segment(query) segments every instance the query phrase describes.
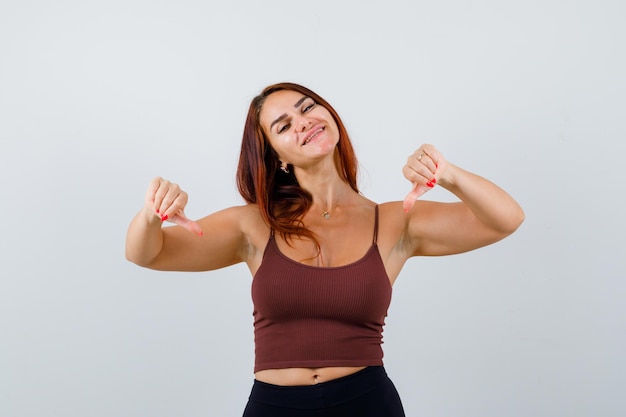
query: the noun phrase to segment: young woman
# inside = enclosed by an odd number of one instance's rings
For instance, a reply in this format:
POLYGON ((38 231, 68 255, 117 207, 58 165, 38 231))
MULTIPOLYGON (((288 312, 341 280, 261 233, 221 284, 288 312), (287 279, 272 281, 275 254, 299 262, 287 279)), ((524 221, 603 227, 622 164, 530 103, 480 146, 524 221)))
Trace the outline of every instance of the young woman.
POLYGON ((524 219, 523 211, 510 195, 489 181, 449 163, 433 145, 424 144, 411 154, 401 171, 412 186, 405 200, 377 204, 360 194, 357 184, 357 161, 346 130, 335 110, 321 97, 307 88, 289 82, 267 87, 252 101, 245 125, 237 176, 238 188, 247 204, 225 209, 193 222, 183 215, 188 196, 178 185, 157 177, 148 186, 144 206, 128 227, 126 258, 139 265, 157 270, 208 271, 245 261, 253 275, 252 294, 254 305, 255 355, 255 380, 244 417, 319 416, 404 416, 401 402, 383 367, 381 343, 384 322, 391 297, 391 287, 409 257, 456 254, 494 243, 515 231, 524 219), (436 185, 445 188, 460 199, 455 204, 416 200, 436 185), (173 222, 177 226, 162 228, 163 221, 173 222))

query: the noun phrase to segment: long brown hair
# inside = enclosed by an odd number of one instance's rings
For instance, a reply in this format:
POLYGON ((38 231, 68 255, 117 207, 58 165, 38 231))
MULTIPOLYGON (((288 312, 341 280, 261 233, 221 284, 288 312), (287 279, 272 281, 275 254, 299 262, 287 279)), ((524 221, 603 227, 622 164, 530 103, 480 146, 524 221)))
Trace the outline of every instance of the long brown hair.
POLYGON ((292 168, 288 174, 280 170, 280 161, 276 152, 271 146, 260 123, 260 112, 268 96, 278 91, 289 90, 298 92, 311 98, 329 111, 338 127, 339 133, 339 140, 334 153, 335 164, 340 176, 358 193, 357 176, 358 163, 346 129, 339 116, 332 106, 316 93, 303 86, 292 83, 278 83, 267 87, 251 101, 245 124, 237 173, 237 184, 240 193, 247 203, 258 205, 262 217, 269 227, 288 239, 294 235, 308 237, 317 243, 314 234, 304 226, 302 219, 312 204, 312 195, 299 185, 292 168))

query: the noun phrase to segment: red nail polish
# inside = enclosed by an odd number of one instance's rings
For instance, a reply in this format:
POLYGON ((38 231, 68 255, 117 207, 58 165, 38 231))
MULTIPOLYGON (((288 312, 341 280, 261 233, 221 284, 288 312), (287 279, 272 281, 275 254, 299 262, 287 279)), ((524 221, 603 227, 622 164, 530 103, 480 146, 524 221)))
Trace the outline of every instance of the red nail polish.
POLYGON ((156 213, 159 214, 160 214, 160 210, 158 209, 156 209, 156 213))
POLYGON ((162 222, 166 221, 169 217, 168 216, 167 214, 162 216, 161 217, 162 222))
POLYGON ((437 182, 436 178, 433 178, 431 181, 431 183, 436 184, 437 182))

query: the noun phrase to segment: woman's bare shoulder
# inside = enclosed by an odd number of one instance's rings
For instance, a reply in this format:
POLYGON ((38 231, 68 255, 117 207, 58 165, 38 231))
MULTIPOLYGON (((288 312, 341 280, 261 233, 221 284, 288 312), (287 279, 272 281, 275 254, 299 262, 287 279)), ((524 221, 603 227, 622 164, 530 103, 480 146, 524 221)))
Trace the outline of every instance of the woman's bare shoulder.
POLYGON ((228 207, 206 216, 198 221, 201 224, 215 224, 216 222, 224 225, 228 224, 235 225, 245 234, 253 233, 253 231, 266 225, 262 217, 259 209, 256 204, 246 204, 244 205, 240 205, 228 207))
POLYGON ((257 204, 245 204, 243 205, 237 205, 224 208, 206 216, 203 218, 218 217, 231 217, 236 218, 242 220, 253 220, 257 218, 262 220, 257 204))
POLYGON ((424 227, 424 224, 431 222, 438 211, 442 209, 442 203, 425 200, 418 200, 408 212, 405 212, 403 202, 401 201, 392 201, 379 204, 379 209, 380 235, 394 250, 411 251, 414 244, 415 246, 415 237, 411 232, 424 227))
POLYGON ((240 225, 241 230, 247 237, 249 243, 256 247, 264 246, 269 235, 270 229, 261 215, 258 205, 254 204, 244 204, 246 205, 233 206, 223 210, 224 214, 231 218, 235 219, 240 225))
POLYGON ((380 219, 389 222, 400 223, 404 222, 406 218, 406 214, 403 208, 402 201, 389 201, 387 202, 383 202, 378 204, 379 209, 379 213, 380 219))
POLYGON ((263 254, 270 235, 270 228, 263 218, 257 204, 247 204, 245 205, 232 207, 227 209, 231 215, 239 219, 242 231, 246 238, 246 249, 243 257, 248 266, 253 274, 261 263, 263 254))

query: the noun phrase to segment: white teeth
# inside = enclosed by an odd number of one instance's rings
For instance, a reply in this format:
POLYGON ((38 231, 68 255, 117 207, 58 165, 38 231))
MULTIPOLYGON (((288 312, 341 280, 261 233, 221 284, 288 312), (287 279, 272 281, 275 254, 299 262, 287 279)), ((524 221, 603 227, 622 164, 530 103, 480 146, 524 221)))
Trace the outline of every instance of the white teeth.
POLYGON ((310 141, 314 139, 317 135, 323 131, 323 128, 317 131, 312 135, 308 138, 307 138, 303 144, 304 145, 308 144, 310 141))

